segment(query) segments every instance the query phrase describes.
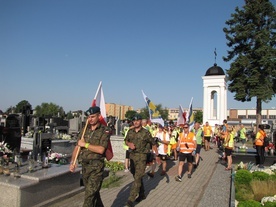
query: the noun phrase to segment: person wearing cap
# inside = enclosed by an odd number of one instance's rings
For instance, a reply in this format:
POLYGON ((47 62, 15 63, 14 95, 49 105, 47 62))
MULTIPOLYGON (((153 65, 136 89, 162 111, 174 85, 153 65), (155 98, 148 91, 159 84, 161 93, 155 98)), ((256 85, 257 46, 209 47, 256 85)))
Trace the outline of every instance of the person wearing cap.
POLYGON ((182 173, 183 167, 185 160, 187 160, 188 166, 188 178, 192 178, 191 177, 193 166, 193 154, 192 154, 196 149, 197 146, 195 134, 193 132, 189 132, 189 124, 187 123, 185 123, 183 127, 184 131, 180 133, 178 142, 179 152, 179 159, 178 170, 178 174, 175 178, 176 181, 181 182, 182 180, 182 173))
MULTIPOLYGON (((125 205, 126 207, 130 207, 134 206, 134 201, 139 202, 146 199, 144 186, 143 181, 143 177, 145 173, 147 154, 149 151, 148 144, 151 144, 153 149, 158 156, 157 144, 152 137, 151 133, 146 129, 142 127, 142 118, 140 114, 136 114, 133 118, 133 124, 134 128, 130 129, 129 130, 126 136, 125 141, 129 148, 130 152, 130 171, 134 177, 134 181, 131 187, 130 194, 127 201, 125 205)), ((160 157, 156 157, 157 162, 161 162, 159 158, 160 157)))
MULTIPOLYGON (((77 145, 74 150, 72 156, 72 161, 76 159, 78 148, 80 148, 80 152, 78 158, 79 161, 82 165, 82 173, 83 181, 85 188, 85 195, 84 200, 83 207, 104 207, 100 195, 100 191, 103 179, 105 152, 108 147, 108 143, 110 139, 111 133, 110 128, 100 123, 100 119, 101 115, 99 107, 95 106, 96 107, 91 107, 84 113, 88 116, 87 119, 87 125, 82 130, 78 138, 77 145)), ((69 169, 71 172, 75 172, 76 165, 71 162, 69 169)))

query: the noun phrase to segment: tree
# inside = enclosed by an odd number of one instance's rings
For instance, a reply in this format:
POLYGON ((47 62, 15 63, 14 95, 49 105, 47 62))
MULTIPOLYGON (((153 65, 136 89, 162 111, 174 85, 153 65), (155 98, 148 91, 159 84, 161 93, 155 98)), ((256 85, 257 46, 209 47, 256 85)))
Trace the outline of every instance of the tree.
POLYGON ((223 28, 227 41, 227 45, 230 49, 227 57, 223 57, 224 61, 234 60, 230 65, 230 69, 227 70, 227 78, 229 83, 228 87, 230 92, 235 93, 234 99, 243 102, 249 102, 254 97, 256 97, 256 120, 257 126, 261 121, 262 102, 270 102, 275 95, 276 91, 276 42, 276 35, 275 31, 276 27, 276 14, 274 6, 267 0, 246 0, 242 9, 236 8, 230 19, 226 21, 228 28, 223 28))
POLYGON ((58 117, 57 116, 63 117, 65 116, 65 112, 64 112, 63 108, 53 103, 42 103, 40 107, 39 105, 35 107, 35 115, 39 117, 46 116, 50 116, 50 117, 54 116, 58 117))
POLYGON ((74 117, 71 111, 69 111, 66 115, 66 119, 68 120, 74 118, 74 117))
POLYGON ((31 105, 27 100, 23 100, 21 101, 16 105, 15 109, 15 113, 24 113, 26 109, 27 108, 31 109, 31 105))
POLYGON ((194 112, 194 119, 197 123, 198 122, 202 124, 203 120, 203 113, 201 110, 199 111, 194 112))
POLYGON ((135 114, 136 114, 138 113, 134 110, 131 110, 127 111, 125 115, 126 119, 131 120, 133 119, 131 118, 133 118, 135 114))
POLYGON ((15 107, 14 106, 10 106, 5 112, 7 114, 15 113, 15 107))

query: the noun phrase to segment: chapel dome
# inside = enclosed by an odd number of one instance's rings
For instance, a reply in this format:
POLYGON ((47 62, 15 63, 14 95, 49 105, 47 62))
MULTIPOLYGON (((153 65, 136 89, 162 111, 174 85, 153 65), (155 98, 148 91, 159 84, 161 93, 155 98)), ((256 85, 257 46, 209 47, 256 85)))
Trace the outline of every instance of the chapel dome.
POLYGON ((214 65, 215 66, 210 67, 206 72, 205 76, 210 76, 221 75, 225 75, 224 71, 223 70, 221 67, 217 66, 216 62, 214 65))

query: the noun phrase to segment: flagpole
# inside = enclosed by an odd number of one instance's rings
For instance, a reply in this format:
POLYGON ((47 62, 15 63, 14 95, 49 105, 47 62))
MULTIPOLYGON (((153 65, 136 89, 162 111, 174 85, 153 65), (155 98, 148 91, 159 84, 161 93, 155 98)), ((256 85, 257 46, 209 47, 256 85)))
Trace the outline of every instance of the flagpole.
POLYGON ((192 96, 189 107, 190 109, 193 99, 193 98, 192 96))
POLYGON ((100 81, 98 88, 95 95, 94 99, 96 99, 97 96, 101 87, 102 83, 102 81, 100 81))
MULTIPOLYGON (((77 151, 74 158, 72 165, 75 166, 76 162, 80 152, 80 148, 82 147, 78 146, 77 151)), ((84 137, 85 132, 87 128, 88 122, 88 117, 86 121, 86 122, 82 135, 81 139, 85 138, 84 137)))

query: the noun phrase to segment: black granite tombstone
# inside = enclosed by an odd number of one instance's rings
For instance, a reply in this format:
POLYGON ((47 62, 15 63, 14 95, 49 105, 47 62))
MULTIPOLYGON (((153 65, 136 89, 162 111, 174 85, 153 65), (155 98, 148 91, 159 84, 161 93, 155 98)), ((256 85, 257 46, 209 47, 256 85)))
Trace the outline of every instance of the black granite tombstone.
POLYGON ((6 125, 5 127, 1 127, 0 136, 0 141, 4 141, 8 145, 10 150, 12 151, 15 149, 19 150, 20 149, 21 141, 21 133, 20 120, 20 116, 15 114, 10 114, 6 119, 6 125))
POLYGON ((54 134, 52 133, 43 133, 35 132, 33 137, 34 139, 33 148, 35 159, 37 159, 38 152, 42 157, 43 154, 47 154, 48 152, 51 148, 52 140, 54 136, 54 134))

